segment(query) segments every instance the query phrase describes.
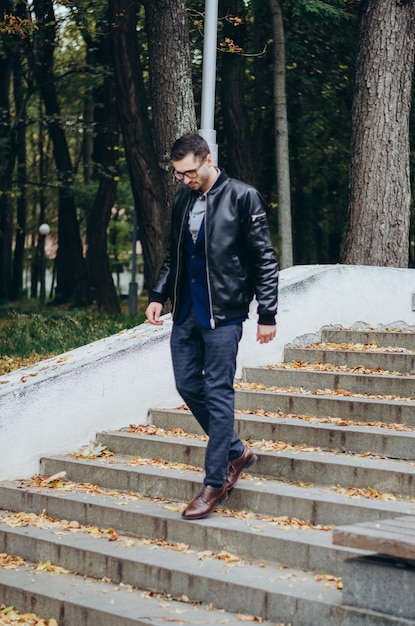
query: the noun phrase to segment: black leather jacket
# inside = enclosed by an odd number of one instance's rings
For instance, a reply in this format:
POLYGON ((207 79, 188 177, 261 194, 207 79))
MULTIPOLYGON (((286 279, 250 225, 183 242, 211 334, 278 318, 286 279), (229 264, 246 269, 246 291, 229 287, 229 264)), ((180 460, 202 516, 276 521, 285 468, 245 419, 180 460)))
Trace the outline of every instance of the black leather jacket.
MULTIPOLYGON (((259 324, 274 324, 277 310, 278 268, 270 237, 264 202, 258 191, 245 183, 228 177, 223 169, 219 177, 207 195, 207 203, 205 217, 205 240, 207 279, 210 308, 210 323, 212 328, 223 322, 246 317, 254 293, 258 303, 259 324)), ((183 185, 175 195, 172 207, 170 243, 157 280, 150 294, 150 300, 164 304, 170 296, 172 304, 172 316, 174 320, 179 307, 183 261, 182 254, 184 233, 188 223, 188 215, 195 198, 195 192, 183 185)))

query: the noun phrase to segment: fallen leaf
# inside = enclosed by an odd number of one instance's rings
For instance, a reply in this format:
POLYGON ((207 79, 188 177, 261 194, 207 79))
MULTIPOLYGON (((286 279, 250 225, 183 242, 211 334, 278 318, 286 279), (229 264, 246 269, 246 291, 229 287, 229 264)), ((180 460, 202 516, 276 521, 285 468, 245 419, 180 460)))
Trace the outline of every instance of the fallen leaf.
POLYGON ((66 477, 67 472, 65 471, 61 471, 49 477, 44 479, 41 481, 41 485, 48 485, 49 483, 58 481, 66 477))
POLYGON ((11 555, 4 553, 0 553, 0 566, 6 569, 17 569, 24 564, 24 560, 20 557, 16 555, 11 555))

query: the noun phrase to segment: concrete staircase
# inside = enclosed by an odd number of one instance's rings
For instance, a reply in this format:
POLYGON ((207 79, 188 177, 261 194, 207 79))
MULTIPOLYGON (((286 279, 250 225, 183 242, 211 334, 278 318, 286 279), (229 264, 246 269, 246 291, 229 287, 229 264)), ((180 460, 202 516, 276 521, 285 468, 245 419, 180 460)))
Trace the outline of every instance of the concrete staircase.
POLYGON ((344 559, 364 553, 331 544, 331 527, 415 513, 415 332, 408 331, 323 330, 319 344, 286 347, 284 364, 260 368, 246 368, 236 391, 236 429, 256 450, 258 461, 251 474, 244 475, 220 509, 206 520, 184 521, 180 514, 186 503, 196 495, 203 479, 204 439, 188 410, 152 410, 148 426, 126 427, 123 431, 98 433, 97 442, 70 456, 41 458, 38 477, 0 483, 0 562, 9 568, 0 567, 0 602, 22 611, 33 611, 45 618, 55 618, 61 626, 120 626, 174 622, 189 624, 238 624, 249 621, 297 626, 390 626, 415 624, 411 620, 342 605, 341 579, 344 559))

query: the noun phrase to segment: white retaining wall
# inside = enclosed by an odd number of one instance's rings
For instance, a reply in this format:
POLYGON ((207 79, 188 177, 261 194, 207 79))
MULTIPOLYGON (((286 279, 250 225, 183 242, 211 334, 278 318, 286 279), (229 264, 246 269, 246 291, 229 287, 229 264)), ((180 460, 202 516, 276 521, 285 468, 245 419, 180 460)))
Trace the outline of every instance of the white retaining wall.
MULTIPOLYGON (((145 324, 64 354, 0 377, 0 479, 27 477, 37 472, 41 455, 66 453, 78 450, 94 438, 97 431, 122 428, 131 424, 146 423, 148 409, 152 407, 173 407, 183 404, 174 387, 169 346, 171 323, 170 316, 166 316, 162 328, 145 324)), ((254 302, 250 318, 245 322, 238 360, 238 377, 244 365, 263 365, 283 360, 283 346, 297 338, 299 343, 315 340, 322 325, 339 325, 347 327, 361 323, 371 326, 415 326, 415 312, 411 309, 415 290, 415 269, 403 269, 334 265, 330 266, 298 266, 282 271, 280 275, 280 297, 277 338, 269 344, 261 346, 255 342, 256 323, 254 302)))

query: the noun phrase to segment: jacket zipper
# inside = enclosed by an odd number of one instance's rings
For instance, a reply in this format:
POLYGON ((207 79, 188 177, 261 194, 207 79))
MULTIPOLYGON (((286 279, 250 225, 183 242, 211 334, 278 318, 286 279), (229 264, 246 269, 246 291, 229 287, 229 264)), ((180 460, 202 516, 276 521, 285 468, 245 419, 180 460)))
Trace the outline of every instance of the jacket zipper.
POLYGON ((212 295, 209 272, 208 248, 207 244, 208 232, 208 221, 207 217, 208 213, 208 195, 206 195, 206 200, 205 223, 205 250, 206 268, 206 272, 208 295, 209 305, 210 321, 210 325, 211 329, 215 329, 216 325, 214 318, 213 312, 212 295))
POLYGON ((184 228, 185 221, 188 214, 192 198, 190 197, 185 211, 184 212, 178 238, 176 254, 177 262, 177 266, 174 286, 173 291, 174 304, 172 311, 172 317, 174 316, 176 309, 177 305, 177 301, 178 281, 181 262, 180 247, 181 242, 184 228))

